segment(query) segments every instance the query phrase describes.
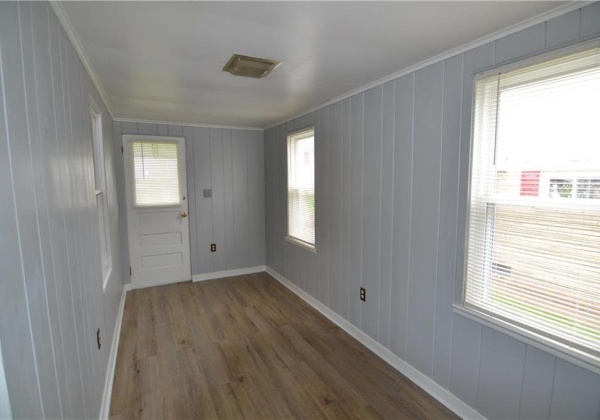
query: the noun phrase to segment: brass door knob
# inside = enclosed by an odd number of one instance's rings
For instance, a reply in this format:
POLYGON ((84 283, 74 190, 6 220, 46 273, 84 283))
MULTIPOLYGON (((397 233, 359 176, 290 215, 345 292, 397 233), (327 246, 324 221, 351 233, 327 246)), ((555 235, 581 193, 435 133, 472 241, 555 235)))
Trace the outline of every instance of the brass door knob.
POLYGON ((182 218, 186 218, 187 216, 187 212, 183 211, 181 211, 181 213, 180 213, 182 218))

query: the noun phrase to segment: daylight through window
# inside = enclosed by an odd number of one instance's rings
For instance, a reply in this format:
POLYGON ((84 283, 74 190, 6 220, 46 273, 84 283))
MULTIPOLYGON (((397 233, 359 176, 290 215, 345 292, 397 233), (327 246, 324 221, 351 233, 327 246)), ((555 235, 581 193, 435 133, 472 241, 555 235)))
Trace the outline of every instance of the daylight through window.
POLYGON ((288 138, 288 238, 306 247, 315 249, 315 169, 314 130, 313 128, 290 134, 288 138))
POLYGON ((484 75, 477 78, 474 117, 474 138, 471 168, 471 188, 464 307, 541 338, 546 344, 576 351, 596 365, 600 360, 600 132, 598 124, 600 113, 600 49, 596 48, 511 71, 484 75))

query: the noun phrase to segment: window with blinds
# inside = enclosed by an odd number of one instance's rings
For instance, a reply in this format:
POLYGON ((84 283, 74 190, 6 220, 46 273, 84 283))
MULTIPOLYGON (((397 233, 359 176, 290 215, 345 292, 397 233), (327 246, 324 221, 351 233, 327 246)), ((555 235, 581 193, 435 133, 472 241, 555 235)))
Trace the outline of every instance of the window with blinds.
POLYGON ((525 332, 549 345, 582 357, 595 365, 600 365, 600 128, 600 48, 595 48, 510 71, 479 76, 476 80, 468 237, 464 307, 525 332))
POLYGON ((160 142, 150 141, 133 141, 132 146, 132 154, 134 169, 134 175, 135 207, 142 207, 159 206, 180 205, 179 165, 179 155, 177 143, 164 141, 160 142))
POLYGON ((288 135, 288 239, 310 249, 315 251, 315 164, 314 129, 310 128, 297 132, 288 135))

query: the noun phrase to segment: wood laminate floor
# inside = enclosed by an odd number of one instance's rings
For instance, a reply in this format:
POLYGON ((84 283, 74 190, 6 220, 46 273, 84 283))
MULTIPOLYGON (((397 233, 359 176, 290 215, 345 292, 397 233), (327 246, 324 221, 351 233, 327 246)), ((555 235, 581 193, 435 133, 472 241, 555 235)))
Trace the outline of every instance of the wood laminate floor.
POLYGON ((455 415, 267 274, 261 273, 196 283, 191 282, 131 291, 127 293, 111 402, 110 418, 134 419, 139 418, 219 418, 223 419, 348 418, 456 418, 455 415))

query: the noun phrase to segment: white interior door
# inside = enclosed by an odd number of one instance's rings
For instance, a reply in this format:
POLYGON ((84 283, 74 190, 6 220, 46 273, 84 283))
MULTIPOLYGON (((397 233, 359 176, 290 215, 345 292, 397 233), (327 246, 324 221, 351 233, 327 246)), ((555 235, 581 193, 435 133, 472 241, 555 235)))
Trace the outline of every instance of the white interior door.
POLYGON ((126 186, 129 250, 132 273, 132 288, 139 288, 191 280, 186 173, 185 162, 185 144, 183 138, 154 136, 123 135, 126 186))

